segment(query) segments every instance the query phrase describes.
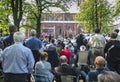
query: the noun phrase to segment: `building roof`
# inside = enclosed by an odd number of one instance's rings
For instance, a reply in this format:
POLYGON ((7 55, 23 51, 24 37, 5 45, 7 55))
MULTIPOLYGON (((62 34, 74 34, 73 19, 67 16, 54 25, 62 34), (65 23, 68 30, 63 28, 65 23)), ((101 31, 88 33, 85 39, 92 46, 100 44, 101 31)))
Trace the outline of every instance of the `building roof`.
MULTIPOLYGON (((70 13, 78 13, 79 11, 79 5, 78 7, 77 2, 73 2, 75 1, 71 2, 70 5, 68 2, 68 5, 69 7, 67 12, 70 13)), ((52 11, 54 13, 67 13, 63 11, 59 8, 55 7, 54 7, 49 7, 50 11, 52 11)), ((26 0, 24 1, 30 4, 35 4, 35 1, 33 0, 26 0)))
MULTIPOLYGON (((78 13, 80 8, 79 7, 76 2, 72 2, 70 5, 67 6, 69 6, 68 11, 65 12, 72 13, 78 13)), ((55 7, 50 7, 50 10, 55 13, 66 13, 59 8, 55 7)))

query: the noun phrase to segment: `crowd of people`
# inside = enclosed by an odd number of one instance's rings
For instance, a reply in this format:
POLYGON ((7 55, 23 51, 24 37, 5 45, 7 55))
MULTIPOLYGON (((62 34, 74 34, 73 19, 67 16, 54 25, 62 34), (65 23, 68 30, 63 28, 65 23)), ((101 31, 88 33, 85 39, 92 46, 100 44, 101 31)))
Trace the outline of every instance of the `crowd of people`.
POLYGON ((33 76, 35 80, 35 82, 51 82, 55 81, 58 82, 62 82, 61 79, 61 75, 72 75, 78 78, 73 80, 75 82, 79 79, 81 79, 85 82, 119 82, 120 80, 120 46, 119 35, 118 37, 119 30, 117 29, 110 33, 109 38, 101 34, 99 27, 95 29, 95 33, 90 35, 86 35, 82 32, 80 33, 75 37, 71 39, 72 38, 61 38, 55 39, 50 36, 50 38, 48 38, 40 39, 36 37, 36 30, 32 29, 30 32, 30 37, 26 39, 25 34, 16 30, 16 27, 12 25, 12 26, 9 27, 10 35, 6 36, 3 40, 4 47, 2 46, 3 47, 0 46, 3 51, 0 54, 1 54, 0 59, 1 63, 1 67, 4 77, 4 82, 31 82, 31 77, 33 76), (81 52, 81 45, 84 49, 82 50, 87 50, 88 52, 88 56, 86 62, 88 69, 84 68, 84 65, 79 65, 78 59, 81 52), (43 77, 44 75, 44 80, 41 76, 43 77), (47 76, 47 80, 45 79, 47 76))

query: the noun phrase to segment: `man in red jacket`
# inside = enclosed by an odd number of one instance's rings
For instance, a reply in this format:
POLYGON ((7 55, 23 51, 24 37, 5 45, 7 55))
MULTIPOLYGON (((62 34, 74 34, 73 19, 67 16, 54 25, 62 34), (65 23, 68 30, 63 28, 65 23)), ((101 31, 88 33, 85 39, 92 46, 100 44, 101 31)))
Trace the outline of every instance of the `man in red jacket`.
POLYGON ((65 56, 66 56, 68 61, 67 62, 69 65, 70 63, 70 61, 72 53, 69 49, 69 46, 67 45, 63 48, 65 49, 60 52, 60 56, 64 55, 65 56))

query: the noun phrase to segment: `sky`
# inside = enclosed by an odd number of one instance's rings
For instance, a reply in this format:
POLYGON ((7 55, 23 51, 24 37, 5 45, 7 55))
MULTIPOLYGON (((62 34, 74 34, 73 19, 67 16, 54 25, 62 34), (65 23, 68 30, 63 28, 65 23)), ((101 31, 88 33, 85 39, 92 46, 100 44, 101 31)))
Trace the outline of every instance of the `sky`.
POLYGON ((114 3, 112 4, 116 3, 114 2, 118 0, 108 0, 109 3, 114 3))

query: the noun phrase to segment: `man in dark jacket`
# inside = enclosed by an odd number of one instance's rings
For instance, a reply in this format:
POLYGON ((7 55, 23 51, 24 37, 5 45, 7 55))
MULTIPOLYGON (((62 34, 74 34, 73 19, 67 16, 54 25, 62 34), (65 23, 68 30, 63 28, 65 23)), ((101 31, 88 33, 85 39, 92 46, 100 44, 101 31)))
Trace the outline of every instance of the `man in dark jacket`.
POLYGON ((56 68, 59 64, 59 58, 58 54, 56 50, 56 46, 54 44, 55 40, 53 39, 49 42, 51 43, 47 45, 47 49, 45 50, 44 51, 48 53, 48 60, 51 64, 53 70, 55 66, 56 68))
MULTIPOLYGON (((77 77, 80 73, 80 70, 75 68, 76 67, 70 66, 72 65, 67 64, 67 60, 68 62, 66 55, 65 57, 64 55, 60 57, 60 66, 56 67, 55 68, 56 80, 57 82, 61 82, 60 76, 63 75, 72 75, 77 77)), ((76 80, 78 79, 74 79, 76 80)), ((75 82, 76 82, 77 81, 75 81, 75 82)))
POLYGON ((104 51, 106 54, 107 65, 108 67, 111 71, 115 71, 120 74, 120 41, 117 40, 117 33, 116 32, 112 32, 110 35, 110 40, 106 45, 104 49, 104 51))
POLYGON ((4 49, 5 48, 8 46, 12 45, 14 43, 13 38, 14 31, 15 33, 17 31, 17 27, 13 25, 10 25, 9 28, 10 35, 9 33, 8 37, 7 35, 3 41, 4 45, 4 49))

